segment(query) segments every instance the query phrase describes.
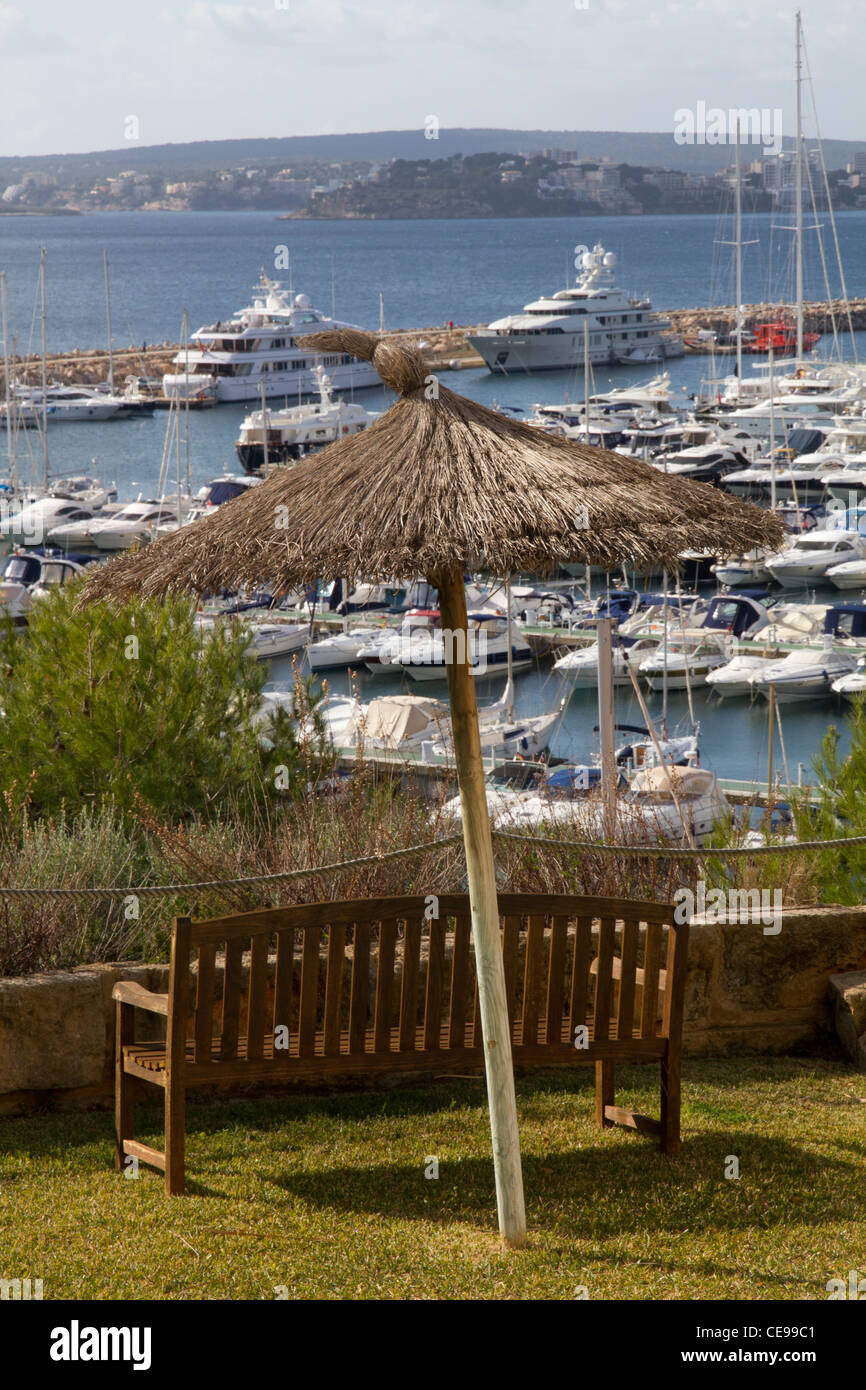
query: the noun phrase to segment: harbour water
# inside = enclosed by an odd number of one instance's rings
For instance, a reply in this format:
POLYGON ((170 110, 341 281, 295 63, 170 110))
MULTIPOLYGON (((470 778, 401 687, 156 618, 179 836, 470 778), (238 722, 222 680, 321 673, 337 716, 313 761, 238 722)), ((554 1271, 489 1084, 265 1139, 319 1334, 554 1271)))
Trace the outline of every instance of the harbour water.
MULTIPOLYGON (((115 346, 177 339, 185 306, 193 329, 247 303, 260 268, 274 274, 275 247, 291 249, 293 283, 323 309, 369 329, 378 325, 380 290, 388 328, 485 322, 565 283, 575 245, 601 240, 619 255, 618 283, 650 296, 658 309, 734 301, 719 267, 724 228, 716 219, 699 216, 495 221, 327 222, 280 221, 275 213, 160 214, 122 213, 73 218, 0 218, 0 268, 7 270, 12 326, 20 352, 38 347, 39 321, 34 309, 40 245, 48 250, 48 349, 103 347, 106 341, 102 251, 110 255, 115 346)), ((121 497, 154 495, 167 419, 160 413, 149 419, 53 426, 48 436, 53 471, 94 474, 116 483, 121 497)), ((714 701, 699 688, 693 695, 703 763, 725 776, 760 780, 767 771, 768 715, 766 702, 714 701)), ((484 403, 516 406, 583 398, 583 376, 565 372, 506 378, 472 370, 444 375, 450 386, 484 403)), ((238 471, 234 442, 247 407, 225 405, 190 416, 190 462, 193 487, 226 470, 238 471)), ((807 770, 830 722, 838 726, 847 742, 848 707, 825 703, 783 709, 784 752, 793 781, 802 762, 807 770)), ((752 303, 773 297, 773 276, 790 256, 790 235, 760 217, 754 219, 762 245, 745 258, 744 298, 752 303)), ((553 744, 555 754, 584 762, 596 747, 597 710, 593 691, 574 692, 553 744)), ((861 294, 866 283, 866 211, 839 215, 839 234, 849 293, 861 294)), ((565 694, 549 662, 516 678, 516 712, 530 714, 552 706, 565 694)), ((686 404, 711 369, 708 358, 683 358, 668 362, 676 397, 686 404)), ((599 391, 640 379, 632 368, 596 368, 594 385, 599 391)), ((687 731, 689 719, 685 693, 669 694, 669 729, 687 731)), ((617 691, 617 721, 641 724, 635 699, 617 691)), ((42 472, 39 442, 32 434, 22 444, 21 475, 27 477, 27 450, 33 450, 33 472, 42 472)), ((365 699, 393 687, 381 678, 360 678, 365 699)), ((390 399, 383 389, 362 394, 367 409, 385 409, 390 399)), ((334 691, 348 689, 349 677, 338 674, 328 680, 334 691)), ((824 299, 826 291, 814 278, 806 296, 824 299)), ((661 695, 647 695, 652 714, 660 712, 661 695)), ((274 665, 274 680, 291 674, 285 663, 274 665)), ((776 733, 774 763, 785 774, 776 733)), ((866 334, 857 334, 857 356, 864 354, 866 334)), ((807 271, 818 253, 807 245, 807 271)), ((730 359, 721 360, 720 373, 730 371, 730 359)), ((839 598, 832 590, 817 597, 839 598)))

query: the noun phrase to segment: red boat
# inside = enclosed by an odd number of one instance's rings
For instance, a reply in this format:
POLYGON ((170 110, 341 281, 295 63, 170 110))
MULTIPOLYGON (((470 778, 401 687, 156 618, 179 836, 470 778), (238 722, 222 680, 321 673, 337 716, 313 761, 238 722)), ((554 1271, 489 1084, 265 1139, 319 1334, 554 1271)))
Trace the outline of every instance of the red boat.
MULTIPOLYGON (((754 329, 754 337, 748 344, 744 344, 744 350, 754 354, 768 354, 772 348, 775 356, 793 356, 797 349, 797 339, 796 326, 788 320, 780 318, 775 321, 756 325, 754 329)), ((820 332, 803 332, 803 353, 811 351, 820 339, 820 332)))

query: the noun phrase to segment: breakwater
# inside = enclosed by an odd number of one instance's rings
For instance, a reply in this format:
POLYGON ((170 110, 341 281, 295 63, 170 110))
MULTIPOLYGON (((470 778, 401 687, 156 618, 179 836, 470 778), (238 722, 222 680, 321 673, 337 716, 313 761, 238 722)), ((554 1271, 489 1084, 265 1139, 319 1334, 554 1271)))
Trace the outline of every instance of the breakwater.
MULTIPOLYGON (((467 343, 467 336, 484 325, 454 325, 385 331, 385 336, 419 346, 431 370, 465 367, 483 368, 483 360, 467 343)), ((179 343, 163 342, 117 349, 113 353, 114 380, 120 385, 130 376, 159 378, 172 369, 173 358, 182 350, 179 343)), ((95 384, 106 380, 109 362, 106 348, 77 348, 69 352, 47 355, 48 379, 65 383, 95 384)), ((847 332, 849 312, 853 330, 866 330, 866 298, 854 298, 846 305, 840 300, 812 302, 804 305, 804 325, 807 330, 829 334, 834 318, 840 334, 847 332)), ((700 329, 709 329, 721 334, 732 332, 736 321, 736 306, 729 305, 661 311, 677 333, 686 338, 694 337, 700 329)), ((18 383, 38 384, 41 377, 41 355, 11 357, 12 371, 18 383)), ((767 302, 745 306, 745 326, 752 329, 755 324, 778 318, 781 305, 767 302)), ((0 391, 3 383, 3 365, 0 361, 0 391)))

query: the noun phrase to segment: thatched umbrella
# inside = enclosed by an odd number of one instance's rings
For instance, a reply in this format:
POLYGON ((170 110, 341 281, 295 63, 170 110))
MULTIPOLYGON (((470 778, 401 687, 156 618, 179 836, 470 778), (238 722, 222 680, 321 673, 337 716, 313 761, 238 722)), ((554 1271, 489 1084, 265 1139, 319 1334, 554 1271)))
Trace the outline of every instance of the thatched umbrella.
POLYGON ((479 568, 503 577, 521 571, 543 571, 563 560, 606 566, 657 564, 675 570, 679 552, 690 546, 726 554, 781 544, 784 529, 776 518, 710 487, 666 477, 645 463, 554 437, 459 396, 429 375, 419 352, 356 330, 308 335, 306 350, 347 353, 371 362, 400 399, 365 433, 346 438, 290 469, 277 469, 264 482, 208 517, 102 567, 87 581, 82 601, 133 596, 158 598, 173 590, 203 591, 255 582, 286 589, 324 577, 361 576, 371 580, 420 574, 438 588, 443 628, 452 635, 445 647, 454 745, 461 801, 485 1055, 500 1229, 507 1244, 520 1246, 525 1241, 525 1219, 511 1050, 491 839, 468 643, 464 572, 479 568))

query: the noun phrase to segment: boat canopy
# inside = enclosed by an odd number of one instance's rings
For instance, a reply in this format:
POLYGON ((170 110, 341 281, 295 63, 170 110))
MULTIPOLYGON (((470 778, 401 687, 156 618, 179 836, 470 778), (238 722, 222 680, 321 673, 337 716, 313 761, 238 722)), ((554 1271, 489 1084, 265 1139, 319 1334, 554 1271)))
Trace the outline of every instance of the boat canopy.
POLYGON ((365 733, 369 738, 397 743, 412 735, 422 733, 433 725, 438 728, 448 723, 449 713, 447 705, 440 701, 408 695, 382 697, 371 701, 367 706, 364 715, 365 733))

